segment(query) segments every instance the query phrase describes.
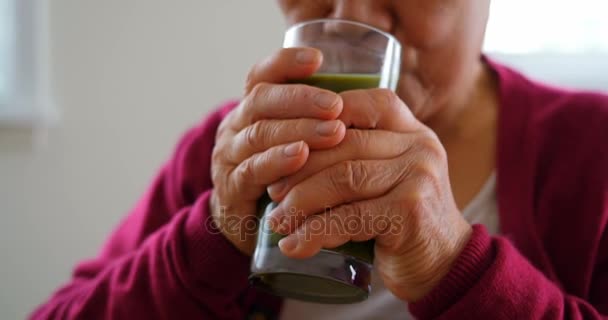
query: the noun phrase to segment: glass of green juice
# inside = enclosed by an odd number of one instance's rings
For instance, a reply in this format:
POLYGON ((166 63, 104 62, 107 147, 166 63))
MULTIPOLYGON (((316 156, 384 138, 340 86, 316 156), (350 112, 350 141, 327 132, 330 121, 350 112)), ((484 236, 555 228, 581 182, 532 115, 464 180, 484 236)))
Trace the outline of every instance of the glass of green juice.
MULTIPOLYGON (((336 248, 324 249, 313 257, 306 259, 293 259, 282 255, 277 243, 285 236, 272 232, 266 222, 266 217, 277 205, 266 195, 258 201, 259 226, 256 248, 252 259, 250 281, 254 286, 279 296, 312 302, 334 304, 355 303, 367 299, 371 289, 371 275, 374 252, 374 241, 350 242, 336 248)), ((401 46, 397 39, 390 34, 368 25, 353 21, 338 19, 322 19, 308 21, 291 26, 285 33, 284 47, 315 47, 323 53, 323 63, 317 72, 309 78, 291 81, 331 90, 338 93, 349 90, 379 88, 386 88, 394 91, 397 85, 401 59, 401 46)), ((318 207, 326 207, 322 204, 318 207)))

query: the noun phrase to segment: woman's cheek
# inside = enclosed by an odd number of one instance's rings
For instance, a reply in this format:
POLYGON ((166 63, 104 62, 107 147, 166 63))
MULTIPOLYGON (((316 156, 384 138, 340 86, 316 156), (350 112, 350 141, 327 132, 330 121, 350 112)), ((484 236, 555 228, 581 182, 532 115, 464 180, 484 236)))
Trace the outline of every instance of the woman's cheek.
POLYGON ((458 16, 460 11, 453 1, 425 0, 412 0, 410 1, 396 1, 395 7, 396 27, 396 32, 403 34, 401 40, 414 47, 420 50, 429 50, 436 47, 441 46, 452 40, 451 34, 457 31, 458 16), (449 1, 450 5, 446 5, 449 1))

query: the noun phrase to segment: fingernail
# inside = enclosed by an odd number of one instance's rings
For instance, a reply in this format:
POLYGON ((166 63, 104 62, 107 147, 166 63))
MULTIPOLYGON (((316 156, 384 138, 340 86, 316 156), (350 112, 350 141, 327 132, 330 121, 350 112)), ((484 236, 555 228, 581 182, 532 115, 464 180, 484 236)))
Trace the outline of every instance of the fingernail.
POLYGON ((283 216, 284 216, 284 212, 282 208, 280 202, 275 208, 268 213, 268 217, 275 220, 279 224, 282 220, 279 219, 283 216))
POLYGON ((317 52, 311 49, 300 49, 296 54, 296 62, 300 64, 311 64, 317 61, 317 52))
POLYGON ((285 178, 283 178, 277 182, 274 183, 267 187, 267 192, 272 196, 278 196, 282 194, 284 189, 287 185, 287 182, 285 178))
POLYGON ((338 97, 336 94, 327 92, 321 92, 315 97, 315 101, 318 107, 325 110, 329 110, 333 109, 336 104, 338 97))
POLYGON ((272 213, 270 219, 273 220, 273 226, 272 230, 280 234, 287 234, 288 226, 288 219, 285 215, 281 214, 272 213))
POLYGON ((281 250, 285 252, 290 252, 296 249, 298 244, 298 240, 296 236, 292 235, 291 235, 280 240, 278 244, 281 250))
POLYGON ((279 224, 280 223, 276 220, 278 219, 273 219, 272 217, 268 217, 265 219, 265 223, 264 227, 268 230, 273 231, 277 229, 279 224))
POLYGON ((298 155, 301 151, 303 147, 303 142, 301 141, 299 142, 293 143, 289 145, 284 148, 284 155, 288 157, 293 157, 298 155))
POLYGON ((266 221, 266 226, 270 231, 277 232, 281 223, 281 219, 280 221, 279 218, 269 214, 265 219, 266 221))
POLYGON ((285 234, 285 230, 289 229, 288 228, 288 219, 283 210, 279 207, 278 207, 271 211, 268 215, 268 216, 267 220, 272 221, 272 230, 277 233, 284 234, 285 234))
POLYGON ((327 121, 321 123, 317 125, 316 130, 317 133, 322 136, 331 136, 335 135, 338 130, 340 123, 339 121, 327 121))

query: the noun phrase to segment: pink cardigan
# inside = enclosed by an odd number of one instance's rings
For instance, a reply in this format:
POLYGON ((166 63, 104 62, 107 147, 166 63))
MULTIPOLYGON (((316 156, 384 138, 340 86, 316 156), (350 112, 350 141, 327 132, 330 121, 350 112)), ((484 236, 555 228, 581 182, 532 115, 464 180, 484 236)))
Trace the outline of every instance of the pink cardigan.
MULTIPOLYGON (((419 302, 409 305, 410 311, 420 319, 607 319, 608 312, 608 96, 597 94, 565 91, 534 83, 508 68, 491 63, 499 76, 501 101, 498 141, 497 186, 501 236, 490 237, 483 226, 475 225, 472 238, 452 269, 435 290, 419 302)), ((34 319, 152 319, 242 319, 263 315, 274 318, 280 307, 280 300, 256 291, 248 286, 249 258, 241 254, 220 234, 208 225, 208 202, 212 184, 209 171, 215 132, 221 120, 236 104, 231 103, 213 113, 183 137, 171 158, 161 170, 148 191, 112 234, 98 256, 77 266, 71 280, 30 315, 34 319)))

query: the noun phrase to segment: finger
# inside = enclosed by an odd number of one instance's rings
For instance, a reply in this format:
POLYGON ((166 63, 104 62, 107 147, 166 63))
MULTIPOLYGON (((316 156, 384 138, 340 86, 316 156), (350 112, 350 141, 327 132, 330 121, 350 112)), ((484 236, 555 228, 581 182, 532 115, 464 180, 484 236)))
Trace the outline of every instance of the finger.
POLYGON ((263 193, 266 186, 286 175, 292 174, 301 168, 304 164, 309 154, 309 149, 305 142, 300 141, 295 143, 273 147, 264 152, 255 154, 238 165, 233 171, 229 173, 232 177, 231 181, 233 182, 231 186, 234 190, 233 194, 238 194, 242 197, 243 201, 248 201, 257 200, 263 193))
POLYGON ((362 129, 379 129, 400 132, 410 132, 420 130, 424 127, 413 115, 409 109, 397 95, 388 89, 372 89, 370 90, 361 90, 347 91, 340 94, 343 100, 344 110, 340 116, 340 118, 347 126, 362 129))
MULTIPOLYGON (((337 207, 322 214, 311 216, 293 233, 282 239, 279 244, 282 253, 289 257, 301 259, 314 256, 323 248, 332 249, 351 241, 358 242, 371 240, 379 236, 394 232, 393 221, 397 217, 379 210, 382 199, 376 199, 357 202, 337 207)), ((402 222, 395 225, 403 225, 402 222)))
POLYGON ((257 84, 265 82, 272 83, 284 83, 290 80, 302 79, 310 76, 321 66, 322 60, 322 54, 318 49, 302 47, 303 48, 289 48, 281 49, 273 55, 254 66, 250 71, 247 79, 246 88, 246 94, 250 93, 257 84))
POLYGON ((325 120, 332 120, 337 118, 342 111, 342 100, 339 95, 331 91, 300 84, 285 84, 281 85, 265 83, 262 83, 257 85, 249 95, 243 99, 241 103, 234 111, 233 119, 231 123, 234 131, 239 131, 249 125, 263 119, 284 119, 311 118, 325 120))
POLYGON ((288 120, 261 120, 247 127, 239 132, 231 142, 227 156, 230 162, 238 164, 253 154, 264 151, 274 146, 302 140, 307 144, 310 149, 321 149, 333 147, 339 144, 344 138, 346 131, 344 124, 338 120, 333 120, 325 121, 313 119, 292 119, 288 120))
POLYGON ((366 130, 348 129, 343 140, 338 146, 330 149, 312 152, 303 168, 293 175, 285 177, 269 186, 267 190, 272 199, 278 202, 282 201, 291 188, 320 171, 345 161, 354 160, 379 160, 395 158, 405 153, 412 147, 416 140, 413 136, 409 139, 404 137, 404 134, 380 130, 366 130))
POLYGON ((338 205, 371 198, 376 198, 388 193, 407 174, 408 166, 403 161, 387 160, 372 160, 368 161, 346 161, 322 171, 303 181, 291 189, 287 195, 271 213, 269 219, 275 227, 276 231, 283 234, 293 232, 307 217, 322 212, 327 208, 331 208, 338 205))

